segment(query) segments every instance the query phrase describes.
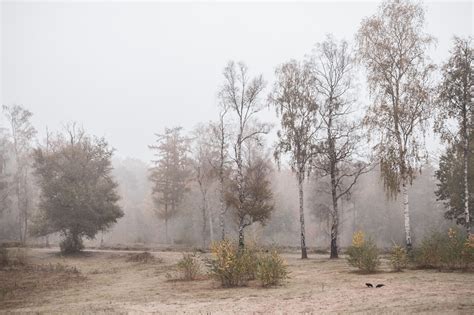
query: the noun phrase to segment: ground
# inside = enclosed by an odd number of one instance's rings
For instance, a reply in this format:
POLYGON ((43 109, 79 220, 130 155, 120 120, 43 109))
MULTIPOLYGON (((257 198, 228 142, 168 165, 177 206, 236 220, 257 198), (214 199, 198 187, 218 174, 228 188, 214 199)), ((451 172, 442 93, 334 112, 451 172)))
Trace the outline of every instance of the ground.
POLYGON ((0 269, 0 312, 70 313, 75 312, 118 312, 139 313, 143 312, 190 313, 208 312, 215 313, 355 313, 413 313, 417 312, 432 313, 474 313, 474 273, 440 272, 433 270, 409 270, 399 273, 390 272, 385 260, 380 272, 370 275, 361 275, 349 266, 345 259, 329 260, 326 255, 312 255, 306 260, 300 260, 298 254, 283 254, 289 266, 290 278, 282 285, 271 288, 262 288, 255 282, 241 288, 221 288, 217 282, 206 277, 196 281, 174 281, 176 263, 183 255, 178 252, 152 252, 158 261, 150 263, 130 262, 130 252, 120 251, 87 251, 82 255, 64 258, 51 249, 30 249, 27 267, 0 269), (365 286, 365 282, 386 284, 382 289, 370 289, 365 286))

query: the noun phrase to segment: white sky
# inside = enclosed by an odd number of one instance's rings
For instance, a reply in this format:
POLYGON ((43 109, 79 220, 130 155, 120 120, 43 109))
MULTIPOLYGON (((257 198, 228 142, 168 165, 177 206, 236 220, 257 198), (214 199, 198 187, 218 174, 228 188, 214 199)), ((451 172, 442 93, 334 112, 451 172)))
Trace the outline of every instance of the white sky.
MULTIPOLYGON (((310 52, 315 43, 323 40, 327 33, 352 41, 362 18, 375 13, 378 2, 245 3, 210 3, 102 2, 37 2, 3 1, 0 6, 1 30, 1 84, 0 99, 2 104, 22 104, 34 113, 33 123, 43 137, 46 125, 51 130, 59 130, 64 123, 76 121, 82 124, 89 133, 106 137, 118 156, 150 160, 152 155, 147 146, 155 141, 154 133, 162 132, 163 128, 180 125, 189 130, 198 123, 216 118, 217 106, 216 92, 222 81, 222 70, 228 60, 241 60, 247 63, 252 73, 262 73, 271 87, 275 66, 292 58, 300 59, 310 52)), ((447 58, 453 35, 464 36, 473 35, 473 3, 469 1, 425 2, 427 24, 426 31, 437 38, 438 45, 431 53, 433 60, 438 63, 447 58)), ((273 112, 268 112, 262 118, 274 121, 273 112)))

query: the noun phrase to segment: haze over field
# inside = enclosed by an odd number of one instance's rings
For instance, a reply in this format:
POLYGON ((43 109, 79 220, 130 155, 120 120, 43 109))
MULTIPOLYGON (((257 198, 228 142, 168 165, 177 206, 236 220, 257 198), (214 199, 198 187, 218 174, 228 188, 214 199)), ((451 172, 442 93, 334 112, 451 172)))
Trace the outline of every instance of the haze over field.
MULTIPOLYGON (((198 123, 216 119, 217 91, 222 82, 222 70, 228 59, 245 61, 253 74, 262 73, 270 88, 274 77, 275 67, 292 58, 301 59, 330 32, 337 38, 352 41, 362 19, 375 12, 378 3, 374 1, 287 3, 213 3, 204 2, 188 3, 77 2, 73 3, 2 1, 1 7, 1 104, 23 104, 34 113, 33 122, 37 127, 40 139, 45 135, 45 126, 54 131, 67 122, 77 121, 93 134, 106 137, 112 146, 117 149, 116 155, 149 161, 153 156, 147 146, 154 141, 154 134, 169 126, 182 126, 188 131, 198 123)), ((437 38, 437 45, 431 49, 429 55, 437 63, 447 59, 453 35, 464 37, 473 34, 473 5, 471 1, 428 1, 423 4, 426 9, 426 32, 437 38)), ((263 120, 277 122, 273 109, 261 114, 263 120)), ((273 145, 274 136, 268 142, 273 145)))
POLYGON ((470 1, 419 1, 415 0, 270 2, 182 1, 0 1, 0 311, 47 313, 144 312, 335 313, 437 313, 474 313, 474 157, 474 3, 470 1))

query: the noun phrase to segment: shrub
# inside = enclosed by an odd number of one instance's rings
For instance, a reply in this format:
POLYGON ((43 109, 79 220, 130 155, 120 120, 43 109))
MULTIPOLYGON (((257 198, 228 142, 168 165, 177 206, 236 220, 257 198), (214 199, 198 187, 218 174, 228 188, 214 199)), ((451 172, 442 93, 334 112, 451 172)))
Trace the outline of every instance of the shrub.
POLYGON ((183 258, 179 261, 178 260, 177 266, 180 271, 182 275, 182 279, 187 281, 194 280, 199 276, 201 268, 198 258, 198 255, 195 253, 191 254, 187 253, 189 254, 183 254, 183 258))
POLYGON ((267 286, 276 285, 280 284, 282 280, 286 279, 288 274, 287 270, 287 266, 283 258, 279 255, 277 251, 274 250, 268 253, 261 254, 258 260, 257 275, 257 279, 261 282, 262 286, 267 287, 267 286))
POLYGON ((257 258, 255 248, 239 248, 238 245, 227 240, 225 240, 220 242, 212 244, 211 249, 214 258, 210 262, 210 274, 215 278, 220 281, 223 286, 228 287, 246 285, 249 280, 255 279, 258 264, 257 263, 257 258))
POLYGON ((422 268, 453 269, 460 269, 467 268, 474 263, 474 236, 471 235, 468 237, 456 228, 450 228, 447 233, 434 232, 423 239, 421 246, 416 250, 415 261, 417 267, 422 268))
POLYGON ((393 270, 398 272, 403 270, 407 266, 408 262, 408 258, 406 250, 401 246, 397 244, 395 244, 392 249, 390 257, 390 262, 393 270))
POLYGON ((348 261, 350 265, 359 268, 361 271, 369 273, 375 272, 376 269, 380 263, 378 255, 378 250, 375 243, 370 239, 366 239, 364 234, 361 230, 353 234, 352 245, 348 248, 347 252, 348 256, 348 261))
POLYGON ((76 253, 82 250, 84 247, 82 240, 82 238, 76 235, 68 234, 67 234, 65 238, 60 242, 60 249, 63 254, 71 254, 76 253))

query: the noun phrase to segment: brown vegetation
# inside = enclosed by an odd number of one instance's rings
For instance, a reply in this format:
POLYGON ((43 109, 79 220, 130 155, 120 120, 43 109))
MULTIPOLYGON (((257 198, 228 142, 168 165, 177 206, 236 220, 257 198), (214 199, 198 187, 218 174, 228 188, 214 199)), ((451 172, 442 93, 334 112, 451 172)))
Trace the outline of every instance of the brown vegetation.
MULTIPOLYGON (((471 312, 474 308, 474 274, 462 272, 445 273, 434 270, 407 270, 402 273, 392 273, 387 259, 383 259, 379 272, 369 275, 357 274, 344 259, 331 260, 325 255, 313 255, 311 259, 301 261, 298 254, 284 254, 290 277, 284 284, 270 289, 263 289, 257 280, 250 281, 246 287, 226 289, 212 279, 188 282, 167 281, 166 273, 175 267, 182 254, 178 252, 159 252, 163 264, 131 264, 124 259, 130 253, 106 251, 86 252, 84 256, 62 257, 51 250, 36 249, 30 251, 29 265, 54 266, 58 264, 68 268, 76 268, 79 273, 43 268, 33 269, 28 267, 15 269, 0 269, 0 288, 7 293, 0 296, 0 311, 41 312, 185 312, 289 312, 293 313, 304 312, 393 312, 397 313, 426 312, 471 312), (368 289, 364 282, 383 283, 387 286, 380 289, 368 289)), ((156 257, 157 253, 149 253, 156 257)))

